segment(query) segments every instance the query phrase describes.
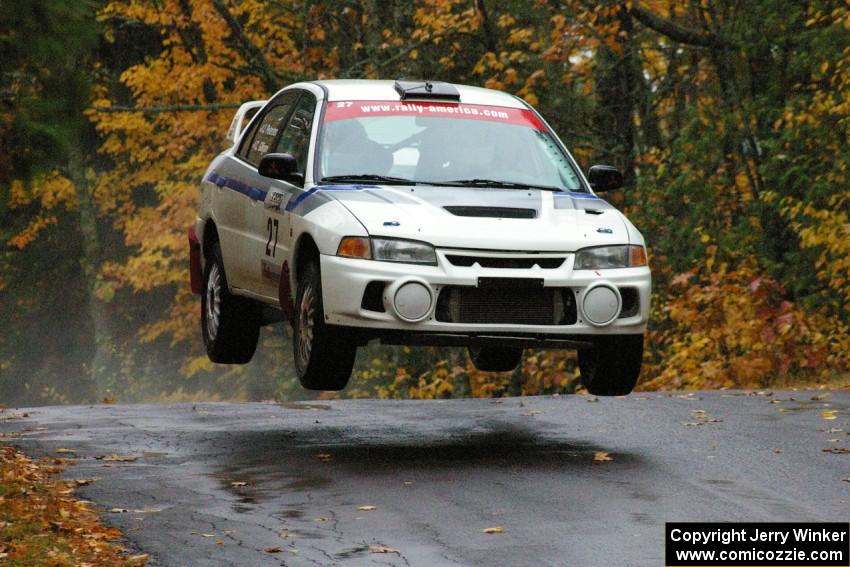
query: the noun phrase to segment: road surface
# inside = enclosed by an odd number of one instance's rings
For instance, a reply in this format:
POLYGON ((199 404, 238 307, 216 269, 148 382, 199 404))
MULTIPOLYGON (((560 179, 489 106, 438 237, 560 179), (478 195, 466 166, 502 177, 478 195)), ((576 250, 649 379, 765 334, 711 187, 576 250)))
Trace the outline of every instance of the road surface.
POLYGON ((723 521, 814 520, 849 521, 850 501, 850 455, 839 452, 850 445, 850 392, 843 390, 823 399, 810 392, 640 393, 618 399, 577 396, 431 401, 350 400, 291 404, 216 403, 35 408, 0 412, 0 431, 23 433, 2 439, 38 457, 61 449, 76 450, 77 464, 68 469, 67 477, 97 479, 77 492, 103 509, 106 521, 122 529, 131 547, 150 554, 154 566, 399 565, 423 566, 662 565, 664 521, 723 521))

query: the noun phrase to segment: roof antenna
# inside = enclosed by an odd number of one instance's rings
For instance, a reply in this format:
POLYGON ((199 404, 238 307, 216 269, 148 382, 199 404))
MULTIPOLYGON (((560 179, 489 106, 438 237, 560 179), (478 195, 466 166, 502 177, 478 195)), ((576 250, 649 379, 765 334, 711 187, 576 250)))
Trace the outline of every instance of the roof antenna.
POLYGON ((427 81, 425 81, 425 88, 426 92, 431 93, 433 89, 433 86, 431 82, 427 81))

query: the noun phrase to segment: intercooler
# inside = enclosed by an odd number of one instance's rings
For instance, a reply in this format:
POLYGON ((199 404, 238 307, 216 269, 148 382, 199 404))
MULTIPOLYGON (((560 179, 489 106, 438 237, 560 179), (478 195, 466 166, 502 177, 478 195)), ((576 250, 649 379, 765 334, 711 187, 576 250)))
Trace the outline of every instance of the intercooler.
POLYGON ((442 322, 472 324, 558 325, 574 325, 577 319, 574 295, 570 288, 544 288, 542 280, 527 278, 479 278, 479 286, 446 286, 440 291, 436 311, 436 319, 442 322))

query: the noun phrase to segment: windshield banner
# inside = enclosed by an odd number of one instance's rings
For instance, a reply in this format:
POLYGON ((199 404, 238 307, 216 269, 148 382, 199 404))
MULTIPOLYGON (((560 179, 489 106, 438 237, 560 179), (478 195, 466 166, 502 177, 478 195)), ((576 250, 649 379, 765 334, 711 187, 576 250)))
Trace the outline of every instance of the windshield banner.
POLYGON ((530 110, 504 107, 440 102, 403 102, 381 101, 330 101, 325 112, 325 121, 331 121, 376 116, 413 116, 454 118, 493 121, 521 125, 545 131, 544 123, 530 110))

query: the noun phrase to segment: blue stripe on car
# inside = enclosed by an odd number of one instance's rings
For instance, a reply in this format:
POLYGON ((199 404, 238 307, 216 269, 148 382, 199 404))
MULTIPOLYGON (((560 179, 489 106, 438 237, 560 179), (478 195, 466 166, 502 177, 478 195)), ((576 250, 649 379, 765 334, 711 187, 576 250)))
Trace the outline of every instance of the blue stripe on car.
POLYGON ((268 192, 249 185, 237 180, 220 175, 215 172, 211 172, 206 176, 205 180, 220 187, 225 187, 233 190, 245 195, 255 201, 264 201, 268 192))
POLYGON ((360 191, 368 189, 375 189, 379 187, 372 185, 328 185, 326 186, 316 186, 292 199, 290 199, 285 208, 286 211, 291 211, 300 205, 315 194, 322 191, 360 191))
MULTIPOLYGON (((256 201, 264 201, 267 195, 267 191, 251 186, 235 179, 220 175, 215 172, 210 172, 203 180, 220 187, 225 187, 238 192, 256 201)), ((316 186, 305 192, 301 193, 294 198, 289 200, 285 208, 286 211, 291 211, 315 194, 322 191, 359 191, 367 189, 375 189, 379 187, 373 185, 329 185, 325 186, 316 186)))

